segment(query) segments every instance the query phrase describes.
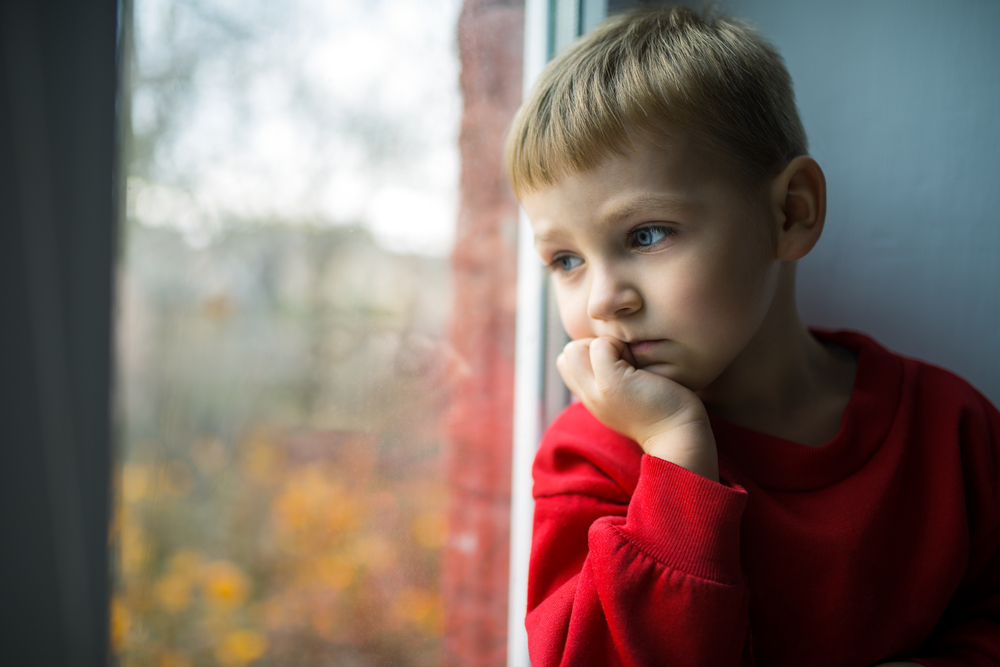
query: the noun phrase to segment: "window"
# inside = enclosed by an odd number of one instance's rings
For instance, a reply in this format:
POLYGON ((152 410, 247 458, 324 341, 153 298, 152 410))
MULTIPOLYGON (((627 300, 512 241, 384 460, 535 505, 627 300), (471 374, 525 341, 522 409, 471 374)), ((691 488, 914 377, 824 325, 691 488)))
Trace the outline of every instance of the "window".
MULTIPOLYGON (((0 142, 2 339, 4 528, 12 546, 2 552, 7 660, 14 662, 104 664, 109 475, 125 510, 115 515, 123 578, 115 589, 115 633, 125 662, 267 664, 286 641, 302 664, 331 646, 373 662, 402 651, 414 661, 434 661, 457 645, 525 665, 521 597, 530 515, 525 473, 542 424, 564 397, 554 377, 543 375, 546 341, 556 346, 532 254, 526 249, 520 266, 515 480, 509 650, 505 650, 506 586, 462 588, 483 571, 505 570, 507 518, 502 474, 468 479, 466 490, 492 485, 490 495, 452 494, 451 480, 465 462, 496 474, 495 459, 453 456, 456 401, 484 396, 465 383, 442 399, 441 384, 424 382, 449 344, 461 362, 498 360, 497 352, 454 350, 458 290, 512 280, 513 270, 494 256, 452 263, 445 226, 436 246, 394 224, 392 211, 453 207, 452 220, 489 207, 492 195, 464 203, 453 179, 491 159, 470 136, 440 153, 425 153, 382 114, 330 114, 367 134, 374 156, 404 167, 365 215, 321 220, 324 182, 276 172, 253 155, 254 145, 279 155, 331 157, 319 172, 350 164, 344 202, 364 199, 367 164, 349 142, 329 147, 336 134, 309 115, 331 111, 293 80, 310 72, 304 57, 325 23, 305 4, 158 2, 134 1, 135 20, 173 46, 140 54, 133 82, 149 86, 115 110, 115 49, 127 56, 133 3, 108 0, 45 0, 6 4, 0 12, 0 142), (308 589, 281 619, 267 603, 299 570, 326 591, 358 584, 382 557, 396 568, 372 624, 389 636, 357 647, 328 640, 333 611, 316 613, 308 589), (118 383, 122 407, 156 404, 157 416, 139 412, 120 421, 120 474, 108 475, 112 267, 115 255, 113 175, 116 113, 134 129, 132 171, 121 175, 129 245, 121 247, 118 383), (280 548, 277 531, 310 524, 314 504, 364 511, 321 513, 328 533, 365 516, 364 566, 280 548), (409 397, 408 408, 390 409, 364 391, 386 367, 398 372, 386 392, 409 397), (382 419, 396 430, 334 426, 330 404, 340 420, 382 419), (302 114, 302 124, 266 123, 283 104, 302 114), (375 365, 351 365, 335 352, 360 349, 375 365), (415 414, 432 424, 423 431, 398 427, 415 414), (440 290, 433 298, 411 289, 418 279, 440 290), (489 610, 450 611, 485 597, 489 610), (383 455, 402 464, 387 478, 383 455), (197 184, 209 176, 218 187, 207 194, 197 184), (481 281, 490 263, 508 267, 481 281), (271 88, 252 79, 261 71, 274 81, 271 88), (287 77, 277 63, 302 63, 287 77), (344 288, 373 300, 344 298, 344 288), (301 132, 323 145, 302 145, 301 132), (227 137, 237 127, 259 130, 227 137)), ((813 145, 838 196, 822 246, 801 270, 803 312, 809 322, 866 329, 897 349, 953 367, 997 401, 997 308, 995 197, 982 185, 994 177, 996 77, 967 63, 994 63, 996 11, 901 13, 877 7, 843 24, 835 12, 780 2, 738 2, 733 11, 755 20, 782 50, 794 74, 813 145), (828 25, 820 44, 801 40, 801 25, 828 25), (973 186, 968 197, 941 196, 959 182, 973 186), (887 177, 885 155, 897 156, 887 177)), ((528 1, 525 10, 526 79, 539 70, 553 44, 600 14, 600 4, 528 1)), ((517 60, 517 9, 500 3, 458 22, 480 28, 462 38, 490 64, 517 60)), ((345 38, 356 45, 331 71, 332 78, 370 77, 370 38, 356 28, 345 38)), ((386 22, 415 28, 397 35, 405 48, 430 13, 448 18, 452 45, 459 5, 393 14, 386 22)), ((343 4, 365 26, 378 22, 379 3, 343 4)), ((507 223, 466 232, 455 247, 491 230, 509 245, 515 236, 507 223)), ((444 130, 446 113, 417 127, 425 135, 444 130)), ((463 325, 489 327, 490 317, 475 318, 467 300, 463 325)), ((435 85, 457 74, 452 46, 452 64, 436 70, 435 85)), ((444 378, 477 378, 460 362, 444 378)), ((510 323, 513 299, 490 315, 510 323)), ((483 89, 463 104, 496 103, 483 89)), ((502 88, 503 104, 516 105, 518 94, 502 88)), ((498 107, 485 107, 500 133, 498 107)), ((404 94, 388 101, 418 105, 404 94)), ((394 72, 413 63, 392 59, 394 72)))
MULTIPOLYGON (((444 596, 472 579, 441 577, 446 559, 459 574, 466 560, 506 559, 505 520, 491 544, 479 518, 462 511, 478 498, 453 499, 479 490, 457 482, 454 470, 477 471, 461 459, 470 440, 503 436, 503 411, 490 420, 468 411, 503 400, 504 349, 513 350, 489 316, 502 292, 504 240, 481 216, 472 193, 459 200, 459 165, 462 112, 456 32, 459 2, 181 2, 134 0, 124 138, 127 177, 126 238, 119 288, 118 352, 122 449, 113 534, 119 545, 112 610, 112 644, 123 665, 441 664, 449 622, 444 596), (487 319, 453 315, 456 302, 487 319), (493 398, 486 382, 498 383, 501 399, 493 398)), ((479 92, 474 69, 488 47, 466 17, 461 47, 466 50, 466 142, 488 154, 477 106, 497 104, 479 92)), ((507 502, 510 481, 490 506, 507 502)), ((483 186, 471 164, 464 178, 483 186)), ((516 222, 516 206, 508 195, 509 218, 516 222)), ((520 43, 499 46, 519 56, 520 43)), ((513 14, 506 33, 518 37, 513 14)))

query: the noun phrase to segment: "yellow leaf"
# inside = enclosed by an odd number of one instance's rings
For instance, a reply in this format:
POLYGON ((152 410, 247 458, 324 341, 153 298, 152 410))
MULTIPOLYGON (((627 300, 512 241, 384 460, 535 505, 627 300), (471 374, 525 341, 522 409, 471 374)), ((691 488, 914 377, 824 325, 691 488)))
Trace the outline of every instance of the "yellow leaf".
POLYGON ((249 663, 263 655, 266 649, 266 642, 261 634, 253 630, 245 629, 228 633, 216 650, 216 658, 222 664, 228 666, 241 666, 249 663))
POLYGON ((203 588, 209 602, 218 607, 227 609, 237 607, 245 602, 249 594, 249 583, 247 577, 239 567, 230 561, 217 561, 206 566, 203 577, 203 588))

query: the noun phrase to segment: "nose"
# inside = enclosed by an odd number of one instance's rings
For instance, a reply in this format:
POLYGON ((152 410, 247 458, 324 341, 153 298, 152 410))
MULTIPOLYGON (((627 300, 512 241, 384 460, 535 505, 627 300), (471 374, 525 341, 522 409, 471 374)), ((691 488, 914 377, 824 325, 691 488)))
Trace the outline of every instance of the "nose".
POLYGON ((641 297, 639 292, 623 274, 608 267, 591 267, 591 282, 588 303, 588 315, 593 319, 604 320, 625 317, 634 313, 641 309, 642 305, 641 297))

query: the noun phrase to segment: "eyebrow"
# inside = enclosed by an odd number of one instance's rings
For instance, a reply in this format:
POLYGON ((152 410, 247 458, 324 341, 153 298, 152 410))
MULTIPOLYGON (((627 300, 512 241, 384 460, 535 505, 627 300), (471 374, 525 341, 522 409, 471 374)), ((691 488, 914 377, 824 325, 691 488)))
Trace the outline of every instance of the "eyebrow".
POLYGON ((630 201, 625 205, 616 209, 601 222, 605 225, 612 225, 651 209, 659 209, 668 208, 678 211, 692 211, 698 208, 696 204, 689 200, 669 195, 645 195, 630 201))
MULTIPOLYGON (((623 206, 617 208, 600 222, 601 226, 612 227, 637 214, 653 209, 669 208, 678 211, 695 211, 700 207, 692 201, 677 196, 652 194, 638 197, 629 201, 623 206)), ((559 237, 559 232, 550 228, 534 235, 534 245, 550 242, 559 237)))

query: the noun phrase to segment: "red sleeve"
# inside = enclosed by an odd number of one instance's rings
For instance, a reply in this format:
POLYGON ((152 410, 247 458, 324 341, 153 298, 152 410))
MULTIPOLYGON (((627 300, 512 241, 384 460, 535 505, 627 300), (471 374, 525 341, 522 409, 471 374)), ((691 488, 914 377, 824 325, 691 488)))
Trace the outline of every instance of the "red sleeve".
POLYGON ((962 465, 965 485, 964 494, 969 524, 969 557, 965 575, 949 606, 918 656, 910 659, 930 667, 1000 667, 1000 412, 974 390, 967 388, 974 393, 972 404, 964 410, 958 437, 962 448, 962 465))
POLYGON ((535 464, 535 520, 529 579, 527 628, 531 661, 535 667, 554 665, 739 665, 748 642, 748 592, 739 562, 739 527, 747 495, 742 488, 715 483, 661 459, 643 455, 636 444, 600 426, 582 407, 573 407, 547 432, 535 464))

